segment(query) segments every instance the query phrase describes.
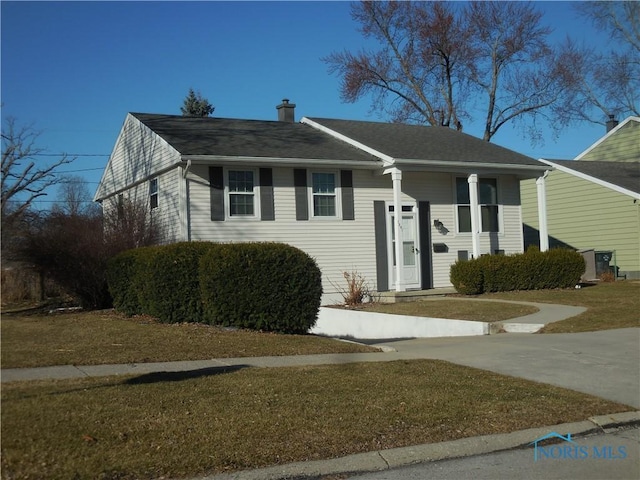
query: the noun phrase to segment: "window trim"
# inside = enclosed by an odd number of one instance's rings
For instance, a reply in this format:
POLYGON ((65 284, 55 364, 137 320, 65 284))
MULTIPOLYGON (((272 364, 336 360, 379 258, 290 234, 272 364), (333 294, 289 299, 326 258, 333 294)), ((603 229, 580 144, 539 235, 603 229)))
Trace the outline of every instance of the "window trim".
POLYGON ((249 167, 223 167, 224 185, 224 198, 225 220, 237 221, 240 220, 260 220, 261 217, 260 212, 260 180, 258 168, 249 167), (230 183, 229 175, 231 171, 240 172, 252 172, 253 176, 253 190, 250 195, 253 195, 253 214, 251 215, 238 214, 232 215, 231 212, 231 198, 235 195, 247 195, 247 192, 231 192, 229 187, 230 183))
MULTIPOLYGON (((501 182, 498 176, 491 177, 478 177, 478 218, 481 224, 481 229, 480 234, 504 234, 504 227, 502 217, 503 210, 500 201, 501 182), (487 204, 480 202, 481 198, 480 191, 480 183, 484 180, 494 180, 496 189, 496 203, 487 204), (482 215, 483 207, 493 207, 497 207, 496 217, 498 230, 496 231, 484 230, 482 226, 482 215)), ((468 177, 454 176, 453 182, 454 202, 453 202, 455 218, 456 234, 465 235, 471 235, 472 231, 460 231, 460 220, 459 207, 466 207, 471 208, 470 203, 458 203, 458 179, 463 180, 468 186, 468 177)))
POLYGON ((150 210, 156 210, 159 206, 159 181, 157 176, 149 180, 149 204, 150 210))
POLYGON ((307 188, 309 212, 309 220, 322 221, 342 220, 342 202, 341 175, 339 170, 315 169, 307 169, 307 188), (313 192, 313 174, 331 174, 334 176, 335 184, 334 192, 332 195, 324 194, 317 194, 313 192), (315 215, 314 200, 316 195, 327 196, 333 196, 335 199, 335 215, 331 216, 319 215, 315 215))

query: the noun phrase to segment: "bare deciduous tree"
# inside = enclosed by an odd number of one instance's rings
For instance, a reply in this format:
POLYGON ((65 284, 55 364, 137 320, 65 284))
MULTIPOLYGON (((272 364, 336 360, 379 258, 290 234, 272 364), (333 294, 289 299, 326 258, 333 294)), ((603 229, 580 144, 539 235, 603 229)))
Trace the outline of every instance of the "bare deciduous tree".
POLYGON ((74 216, 86 214, 94 214, 99 213, 100 207, 92 199, 86 179, 79 176, 64 176, 60 178, 56 203, 52 207, 52 211, 59 212, 67 215, 74 216))
POLYGON ((14 118, 8 118, 3 126, 2 133, 1 200, 0 206, 3 222, 12 216, 19 215, 29 208, 37 198, 47 194, 48 189, 59 182, 60 178, 55 175, 56 169, 62 165, 69 163, 74 160, 64 154, 51 163, 46 163, 39 157, 46 151, 36 145, 40 133, 34 130, 32 126, 19 126, 14 118))
MULTIPOLYGON (((483 139, 489 141, 505 124, 534 120, 548 113, 547 109, 565 95, 571 80, 558 58, 561 54, 553 50, 546 41, 551 30, 541 25, 541 14, 530 3, 512 2, 472 2, 467 5, 443 2, 364 2, 352 5, 352 17, 359 23, 363 34, 378 41, 382 48, 374 52, 362 51, 356 54, 347 51, 334 53, 324 59, 330 71, 342 76, 341 97, 348 102, 353 102, 370 93, 373 99, 373 109, 389 114, 393 121, 423 123, 459 129, 478 112, 484 117, 483 139)), ((538 130, 534 127, 532 132, 535 139, 538 130)))
POLYGON ((106 242, 115 246, 118 251, 136 248, 155 244, 160 242, 162 236, 160 228, 149 210, 148 202, 131 200, 120 195, 117 199, 112 199, 103 211, 104 233, 106 242))
POLYGON ((614 45, 603 53, 592 45, 576 45, 570 42, 569 47, 570 54, 563 58, 573 77, 574 88, 572 94, 556 107, 556 114, 566 123, 577 121, 605 124, 610 116, 640 115, 640 3, 631 1, 621 1, 609 2, 597 1, 595 2, 577 2, 574 7, 582 17, 592 22, 597 29, 608 34, 614 45))
POLYGON ((100 209, 87 209, 76 213, 65 211, 61 208, 54 209, 48 212, 39 212, 22 232, 20 240, 16 247, 16 258, 32 267, 44 277, 50 278, 67 293, 72 296, 86 309, 105 308, 111 306, 111 298, 107 287, 106 270, 108 260, 121 251, 155 243, 159 237, 158 230, 142 204, 131 202, 124 202, 120 210, 109 211, 104 217, 100 209))

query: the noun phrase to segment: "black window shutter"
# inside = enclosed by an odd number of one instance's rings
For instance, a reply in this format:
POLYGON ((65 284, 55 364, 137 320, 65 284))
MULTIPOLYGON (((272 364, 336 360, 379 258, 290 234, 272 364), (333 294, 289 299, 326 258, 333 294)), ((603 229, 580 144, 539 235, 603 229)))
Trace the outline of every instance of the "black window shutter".
POLYGON ((273 187, 273 176, 271 168, 259 168, 260 198, 261 220, 266 221, 271 221, 275 220, 274 196, 273 187))
POLYGON ((421 289, 433 289, 431 245, 431 226, 430 203, 426 201, 419 201, 418 204, 419 228, 420 243, 421 277, 421 289))
POLYGON ((309 214, 307 190, 307 176, 306 169, 294 169, 295 205, 296 203, 296 220, 309 220, 309 214))
POLYGON ((209 167, 210 196, 211 210, 211 221, 225 221, 224 195, 224 186, 223 167, 209 167))
POLYGON ((389 291, 389 286, 388 269, 389 267, 387 249, 386 214, 385 201, 374 201, 374 228, 376 259, 376 269, 377 291, 389 291))
POLYGON ((354 209, 354 196, 353 187, 352 170, 341 170, 340 174, 341 176, 341 189, 342 211, 342 220, 355 220, 354 209))

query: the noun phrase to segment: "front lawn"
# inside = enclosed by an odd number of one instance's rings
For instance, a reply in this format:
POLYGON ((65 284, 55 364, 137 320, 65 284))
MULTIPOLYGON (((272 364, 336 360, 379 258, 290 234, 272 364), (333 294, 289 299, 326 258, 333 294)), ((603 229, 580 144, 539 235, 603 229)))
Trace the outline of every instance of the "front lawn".
POLYGON ((332 458, 355 453, 498 433, 583 420, 591 416, 633 410, 629 407, 577 392, 440 361, 420 360, 292 368, 238 369, 147 375, 136 377, 110 377, 57 381, 14 382, 2 385, 2 478, 66 478, 138 479, 187 477, 301 461, 332 458))
POLYGON ((587 311, 575 317, 546 325, 541 333, 570 333, 634 327, 640 327, 640 281, 632 281, 628 280, 609 283, 602 283, 577 289, 527 291, 496 293, 483 295, 478 298, 500 299, 581 306, 586 307, 587 311))
POLYGON ((537 312, 537 307, 507 303, 449 299, 445 300, 439 299, 426 299, 418 301, 394 303, 380 303, 366 304, 358 308, 367 311, 404 315, 454 319, 487 322, 501 321, 531 314, 537 312))
POLYGON ((74 364, 83 365, 155 362, 238 357, 367 352, 378 351, 370 347, 311 335, 284 335, 242 330, 232 330, 192 323, 176 324, 161 324, 148 317, 136 317, 128 318, 110 310, 67 314, 33 315, 3 314, 0 330, 2 342, 1 357, 2 368, 11 368, 74 364))

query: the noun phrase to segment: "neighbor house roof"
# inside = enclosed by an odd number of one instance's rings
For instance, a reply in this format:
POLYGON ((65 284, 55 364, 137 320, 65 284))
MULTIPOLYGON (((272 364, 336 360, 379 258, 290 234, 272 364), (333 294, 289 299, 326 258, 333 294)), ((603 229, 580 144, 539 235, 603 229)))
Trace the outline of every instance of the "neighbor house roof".
POLYGON ((630 194, 636 198, 640 198, 640 162, 587 161, 571 160, 540 160, 546 164, 552 166, 559 170, 598 184, 612 188, 623 193, 630 194))
POLYGON ((360 161, 365 162, 377 161, 377 158, 354 147, 304 124, 278 121, 266 121, 223 118, 204 118, 157 114, 131 113, 137 119, 166 141, 183 156, 227 156, 281 158, 360 161))
POLYGON ((386 155, 401 164, 402 160, 429 161, 444 163, 501 164, 540 167, 541 165, 538 161, 526 156, 475 137, 446 127, 439 127, 393 123, 386 123, 318 118, 304 118, 303 122, 308 121, 356 141, 386 155))

